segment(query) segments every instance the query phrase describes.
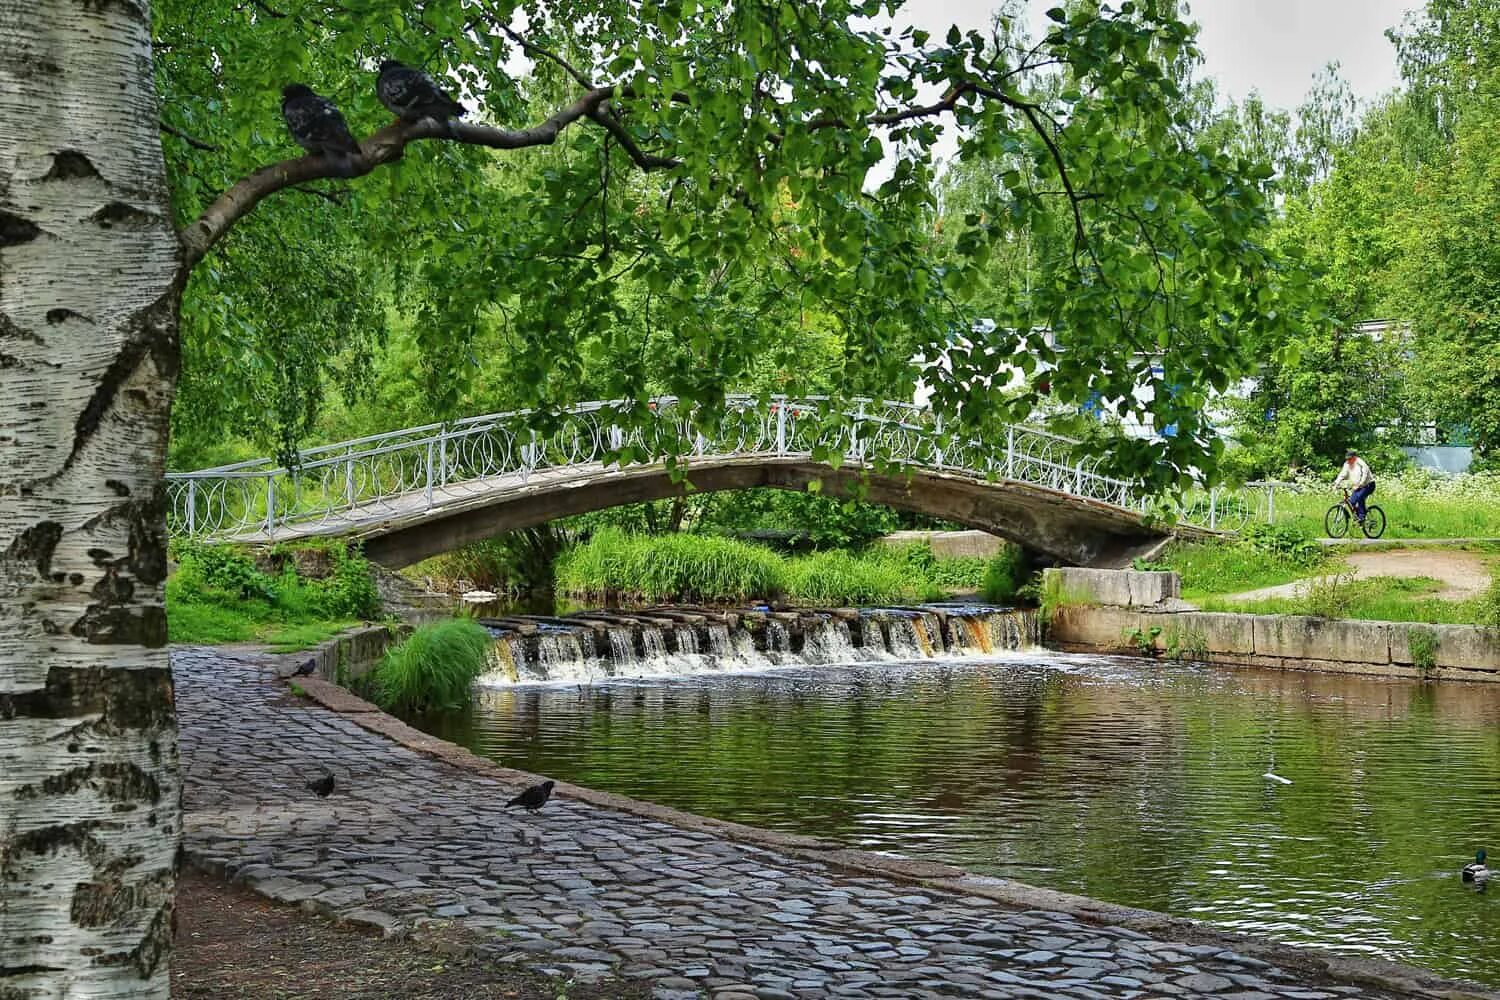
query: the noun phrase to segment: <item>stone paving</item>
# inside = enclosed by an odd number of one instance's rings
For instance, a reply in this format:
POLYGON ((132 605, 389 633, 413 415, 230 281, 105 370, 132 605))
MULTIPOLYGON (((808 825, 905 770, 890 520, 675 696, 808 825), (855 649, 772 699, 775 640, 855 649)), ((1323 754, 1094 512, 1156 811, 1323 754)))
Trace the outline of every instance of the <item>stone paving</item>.
POLYGON ((575 977, 649 978, 658 1000, 783 1000, 787 998, 1056 998, 1079 1000, 1211 997, 1220 1000, 1331 1000, 1345 996, 1387 1000, 1422 995, 1323 982, 1217 946, 1160 940, 1124 927, 1097 926, 1060 912, 1015 910, 979 896, 947 895, 891 880, 848 874, 809 860, 566 798, 556 798, 534 818, 502 807, 518 786, 426 756, 289 693, 269 658, 211 650, 174 651, 184 761, 187 850, 197 861, 223 869, 277 900, 302 901, 393 931, 428 920, 453 920, 474 931, 496 955, 575 977), (329 799, 317 799, 303 785, 323 765, 334 773, 339 786, 329 799))

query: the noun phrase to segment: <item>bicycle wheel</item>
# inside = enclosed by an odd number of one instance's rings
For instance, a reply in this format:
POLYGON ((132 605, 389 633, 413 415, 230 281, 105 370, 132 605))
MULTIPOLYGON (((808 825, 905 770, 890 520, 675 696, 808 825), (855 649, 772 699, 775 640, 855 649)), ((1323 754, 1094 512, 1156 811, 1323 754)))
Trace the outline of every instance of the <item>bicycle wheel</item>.
POLYGON ((1348 509, 1344 504, 1340 503, 1330 507, 1325 516, 1325 531, 1330 538, 1342 538, 1346 536, 1349 530, 1351 517, 1348 509))
POLYGON ((1363 530, 1366 537, 1372 539, 1377 539, 1382 536, 1386 526, 1386 518, 1382 509, 1378 506, 1370 505, 1367 509, 1366 517, 1363 526, 1363 530))

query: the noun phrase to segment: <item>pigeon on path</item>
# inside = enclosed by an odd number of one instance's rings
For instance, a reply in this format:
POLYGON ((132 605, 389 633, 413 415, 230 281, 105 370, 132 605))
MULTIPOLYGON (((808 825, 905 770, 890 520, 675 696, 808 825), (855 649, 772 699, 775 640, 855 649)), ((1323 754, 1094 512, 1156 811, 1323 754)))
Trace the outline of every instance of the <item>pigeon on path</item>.
POLYGON ((383 105, 405 123, 414 123, 426 118, 442 121, 462 117, 467 110, 443 90, 431 75, 423 71, 388 59, 380 64, 377 86, 377 96, 383 105))
POLYGON ((360 147, 352 135, 343 116, 332 101, 317 94, 303 84, 290 84, 283 89, 282 112, 288 129, 296 143, 310 153, 325 155, 339 162, 346 173, 352 170, 351 157, 359 153, 360 147))
POLYGON ((522 806, 530 812, 537 812, 549 799, 555 784, 555 781, 548 780, 526 789, 507 803, 507 808, 518 805, 522 806))
POLYGON ((320 798, 326 798, 333 792, 335 785, 334 775, 324 770, 321 776, 308 782, 306 787, 320 798))

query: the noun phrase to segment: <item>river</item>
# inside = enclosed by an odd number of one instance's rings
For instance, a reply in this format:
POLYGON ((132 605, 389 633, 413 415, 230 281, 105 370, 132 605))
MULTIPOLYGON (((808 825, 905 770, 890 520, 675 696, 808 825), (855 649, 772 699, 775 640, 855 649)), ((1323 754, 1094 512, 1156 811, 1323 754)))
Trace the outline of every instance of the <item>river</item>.
POLYGON ((1388 958, 1500 986, 1500 889, 1483 894, 1461 885, 1457 871, 1478 846, 1500 847, 1500 685, 1431 684, 1324 674, 1216 668, 1036 652, 941 660, 781 668, 754 672, 486 690, 467 711, 412 720, 426 730, 517 768, 722 819, 834 839, 848 846, 944 861, 978 872, 1198 919, 1277 940, 1388 958))

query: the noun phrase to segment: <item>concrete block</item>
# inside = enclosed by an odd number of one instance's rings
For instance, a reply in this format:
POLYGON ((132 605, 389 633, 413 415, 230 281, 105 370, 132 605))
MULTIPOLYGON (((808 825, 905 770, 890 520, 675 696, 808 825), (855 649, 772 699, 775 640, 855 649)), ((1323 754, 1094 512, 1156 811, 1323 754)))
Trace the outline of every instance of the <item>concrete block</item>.
POLYGON ((941 532, 910 530, 894 532, 882 538, 882 543, 891 546, 897 546, 927 543, 938 558, 988 558, 996 554, 1005 543, 998 537, 987 532, 974 530, 941 532))
POLYGON ((1106 649, 1122 649, 1132 644, 1124 637, 1134 631, 1148 632, 1152 624, 1166 625, 1169 619, 1162 615, 1160 621, 1154 621, 1155 617, 1121 608, 1101 607, 1064 607, 1056 610, 1048 627, 1049 640, 1060 643, 1106 649))
POLYGON ((1180 596, 1180 579, 1175 572, 1141 572, 1130 570, 1113 570, 1064 567, 1044 569, 1045 585, 1060 587, 1063 593, 1074 595, 1091 603, 1106 606, 1129 607, 1148 607, 1157 606, 1180 596))
POLYGON ((1254 620, 1254 650, 1257 655, 1300 660, 1325 660, 1350 663, 1385 664, 1390 663, 1390 625, 1382 622, 1331 620, 1300 616, 1256 616, 1254 620))
POLYGON ((1241 614, 1223 613, 1193 613, 1174 616, 1179 627, 1189 633, 1197 632, 1202 635, 1206 648, 1210 653, 1237 654, 1247 655, 1255 652, 1253 618, 1241 614))
POLYGON ((1390 625, 1390 647, 1391 661, 1400 664, 1414 664, 1409 638, 1414 630, 1425 630, 1431 633, 1436 641, 1433 664, 1438 667, 1477 670, 1500 671, 1500 630, 1466 625, 1432 625, 1398 623, 1390 625))

